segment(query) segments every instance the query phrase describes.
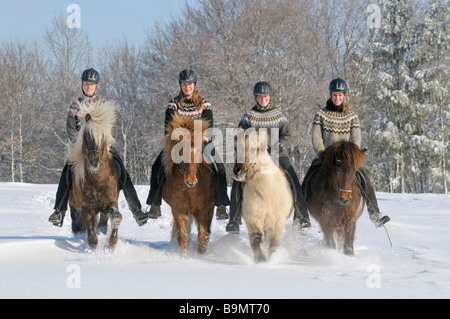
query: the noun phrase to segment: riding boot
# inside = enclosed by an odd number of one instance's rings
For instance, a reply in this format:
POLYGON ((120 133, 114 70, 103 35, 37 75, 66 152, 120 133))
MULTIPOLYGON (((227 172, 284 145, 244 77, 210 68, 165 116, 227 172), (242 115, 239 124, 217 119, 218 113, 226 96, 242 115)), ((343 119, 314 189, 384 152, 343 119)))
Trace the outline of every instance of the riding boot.
POLYGON ((62 227, 65 215, 68 205, 68 200, 71 183, 71 173, 70 164, 66 163, 62 171, 58 186, 54 208, 54 212, 52 214, 49 218, 49 222, 53 224, 54 226, 58 227, 62 227))
POLYGON ((226 231, 231 234, 239 234, 240 230, 238 226, 242 224, 241 219, 241 212, 243 195, 242 192, 242 184, 234 180, 232 185, 231 194, 230 214, 230 218, 228 223, 226 227, 226 231))
POLYGON ((375 227, 378 228, 390 222, 389 216, 382 214, 379 209, 374 189, 372 184, 366 173, 362 168, 356 174, 357 185, 361 192, 366 202, 370 220, 374 223, 375 227))
POLYGON ((116 162, 120 168, 118 184, 120 189, 122 189, 130 210, 132 213, 139 227, 145 225, 148 219, 148 215, 141 209, 141 204, 134 186, 128 173, 125 168, 122 160, 117 152, 113 148, 112 147, 110 151, 113 158, 116 162))
POLYGON ((293 194, 294 204, 294 223, 298 226, 300 230, 307 230, 311 228, 310 220, 306 202, 303 196, 302 189, 296 173, 289 160, 288 157, 281 157, 279 160, 281 166, 284 170, 288 179, 293 194))
POLYGON ((227 186, 226 173, 224 164, 219 162, 213 165, 213 175, 215 187, 215 206, 217 206, 216 213, 216 219, 228 219, 228 215, 225 207, 231 204, 227 191, 227 186))
POLYGON ((150 188, 148 196, 146 202, 149 205, 151 205, 150 209, 147 213, 150 219, 156 219, 161 216, 161 208, 160 208, 162 201, 162 184, 164 177, 164 170, 162 164, 162 160, 163 152, 161 151, 157 158, 152 166, 151 179, 150 184, 150 188))

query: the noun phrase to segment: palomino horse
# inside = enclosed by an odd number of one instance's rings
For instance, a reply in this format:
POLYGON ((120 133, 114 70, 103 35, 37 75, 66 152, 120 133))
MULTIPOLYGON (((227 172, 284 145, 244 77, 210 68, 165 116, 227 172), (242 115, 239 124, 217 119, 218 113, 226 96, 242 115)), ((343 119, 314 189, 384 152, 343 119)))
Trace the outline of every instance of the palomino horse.
POLYGON ((215 198, 212 170, 205 160, 202 154, 202 144, 207 141, 205 132, 209 125, 208 121, 195 120, 184 117, 175 116, 170 124, 166 127, 167 133, 165 137, 166 143, 164 150, 163 160, 165 172, 165 179, 162 186, 162 196, 165 202, 171 206, 174 222, 172 232, 172 240, 176 235, 180 252, 185 258, 188 253, 188 244, 190 229, 194 219, 198 227, 197 252, 201 254, 206 253, 214 210, 215 198))
POLYGON ((356 227, 356 223, 363 211, 365 202, 355 181, 355 175, 357 171, 363 167, 365 160, 365 150, 361 150, 358 146, 353 143, 344 141, 337 142, 327 148, 320 156, 320 167, 316 173, 311 177, 310 185, 312 194, 307 200, 311 215, 318 221, 323 232, 325 244, 329 247, 337 249, 337 243, 346 255, 353 255, 354 251, 353 246, 356 227))
POLYGON ((112 230, 109 241, 109 248, 114 249, 118 239, 118 229, 122 219, 118 206, 119 187, 118 182, 118 171, 108 149, 114 140, 111 133, 115 120, 115 105, 110 102, 100 102, 81 103, 79 113, 81 128, 76 142, 68 146, 68 157, 73 173, 72 184, 69 199, 72 221, 72 229, 75 234, 87 230, 88 245, 94 250, 99 242, 96 232, 97 216, 101 212, 99 227, 106 229, 108 217, 111 217, 112 230))
POLYGON ((286 222, 293 209, 293 195, 288 180, 283 171, 267 151, 267 135, 265 130, 257 130, 250 128, 245 131, 240 129, 237 134, 237 147, 238 159, 233 170, 234 178, 238 181, 242 183, 243 194, 242 205, 242 215, 244 219, 248 230, 251 247, 254 253, 254 258, 256 262, 266 261, 266 256, 264 252, 264 242, 266 237, 269 243, 269 253, 273 253, 276 247, 280 246, 280 238, 285 228, 286 222), (245 160, 240 161, 239 156, 240 150, 245 150, 245 160))

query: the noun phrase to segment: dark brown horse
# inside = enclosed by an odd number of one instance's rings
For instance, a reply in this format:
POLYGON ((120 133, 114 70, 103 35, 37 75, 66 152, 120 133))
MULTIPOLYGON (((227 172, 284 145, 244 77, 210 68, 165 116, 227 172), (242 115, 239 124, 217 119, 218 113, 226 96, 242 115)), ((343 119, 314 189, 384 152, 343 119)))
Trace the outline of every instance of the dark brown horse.
POLYGON ((118 229, 122 219, 118 206, 119 187, 118 182, 118 172, 114 162, 110 155, 109 148, 113 141, 111 133, 115 120, 115 105, 109 102, 95 102, 88 105, 81 102, 79 115, 81 125, 77 142, 68 146, 68 156, 73 172, 73 179, 69 197, 72 222, 72 229, 74 233, 87 232, 88 245, 94 250, 99 242, 96 232, 97 225, 106 232, 108 218, 111 218, 112 229, 108 247, 113 250, 118 240, 118 229))
POLYGON ((204 134, 208 126, 208 122, 186 118, 176 116, 167 128, 166 143, 163 160, 166 177, 162 187, 162 196, 165 202, 171 206, 174 222, 172 232, 172 239, 176 236, 180 253, 186 258, 188 251, 188 240, 191 224, 194 219, 198 227, 197 250, 201 255, 206 252, 210 233, 215 201, 215 194, 212 182, 212 168, 205 162, 202 152, 202 144, 206 139, 204 134))
MULTIPOLYGON (((358 146, 350 142, 336 142, 325 150, 320 157, 320 168, 311 178, 311 195, 307 200, 311 215, 318 221, 324 234, 324 240, 326 245, 332 248, 337 248, 337 243, 342 248, 345 255, 353 255, 354 251, 353 246, 356 227, 356 223, 363 211, 365 202, 355 181, 355 175, 357 171, 363 167, 365 160, 365 150, 361 150, 358 146)), ((302 184, 303 188, 305 188, 305 183, 302 184)))

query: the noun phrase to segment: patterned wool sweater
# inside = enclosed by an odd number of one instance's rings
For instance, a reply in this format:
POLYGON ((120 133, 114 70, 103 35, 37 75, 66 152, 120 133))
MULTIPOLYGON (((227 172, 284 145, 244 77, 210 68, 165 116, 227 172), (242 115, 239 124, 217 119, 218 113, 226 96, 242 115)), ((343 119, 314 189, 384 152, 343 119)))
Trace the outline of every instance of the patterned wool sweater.
POLYGON ((171 123, 173 118, 176 114, 182 117, 188 117, 194 119, 198 119, 205 120, 209 121, 209 127, 213 127, 213 116, 211 104, 208 100, 204 98, 200 107, 196 107, 192 100, 185 100, 183 106, 180 105, 179 97, 174 97, 169 103, 166 109, 165 120, 165 134, 167 134, 167 130, 166 127, 171 123))
MULTIPOLYGON (((266 108, 262 108, 258 105, 256 105, 250 110, 245 113, 239 124, 239 128, 246 129, 252 127, 257 128, 266 128, 270 138, 270 128, 279 128, 279 156, 282 157, 288 156, 287 150, 290 146, 292 142, 292 135, 290 126, 287 119, 283 113, 272 105, 266 108)), ((271 142, 269 140, 269 145, 274 145, 275 141, 271 142)))
POLYGON ((314 150, 317 154, 324 152, 325 148, 338 141, 349 141, 354 143, 360 147, 361 145, 361 132, 359 120, 357 114, 352 111, 343 112, 338 110, 330 105, 329 101, 326 107, 317 112, 314 117, 312 132, 312 142, 314 150))

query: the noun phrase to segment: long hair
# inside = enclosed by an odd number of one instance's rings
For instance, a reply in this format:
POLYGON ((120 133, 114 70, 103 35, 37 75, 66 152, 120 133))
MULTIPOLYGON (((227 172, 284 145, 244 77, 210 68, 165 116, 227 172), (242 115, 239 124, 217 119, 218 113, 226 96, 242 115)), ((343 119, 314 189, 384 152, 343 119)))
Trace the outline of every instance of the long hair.
MULTIPOLYGON (((193 95, 192 99, 197 109, 199 109, 203 107, 203 103, 204 97, 195 89, 193 93, 193 95)), ((185 105, 184 104, 185 98, 186 100, 184 92, 181 89, 178 97, 180 107, 184 109, 185 105)))

